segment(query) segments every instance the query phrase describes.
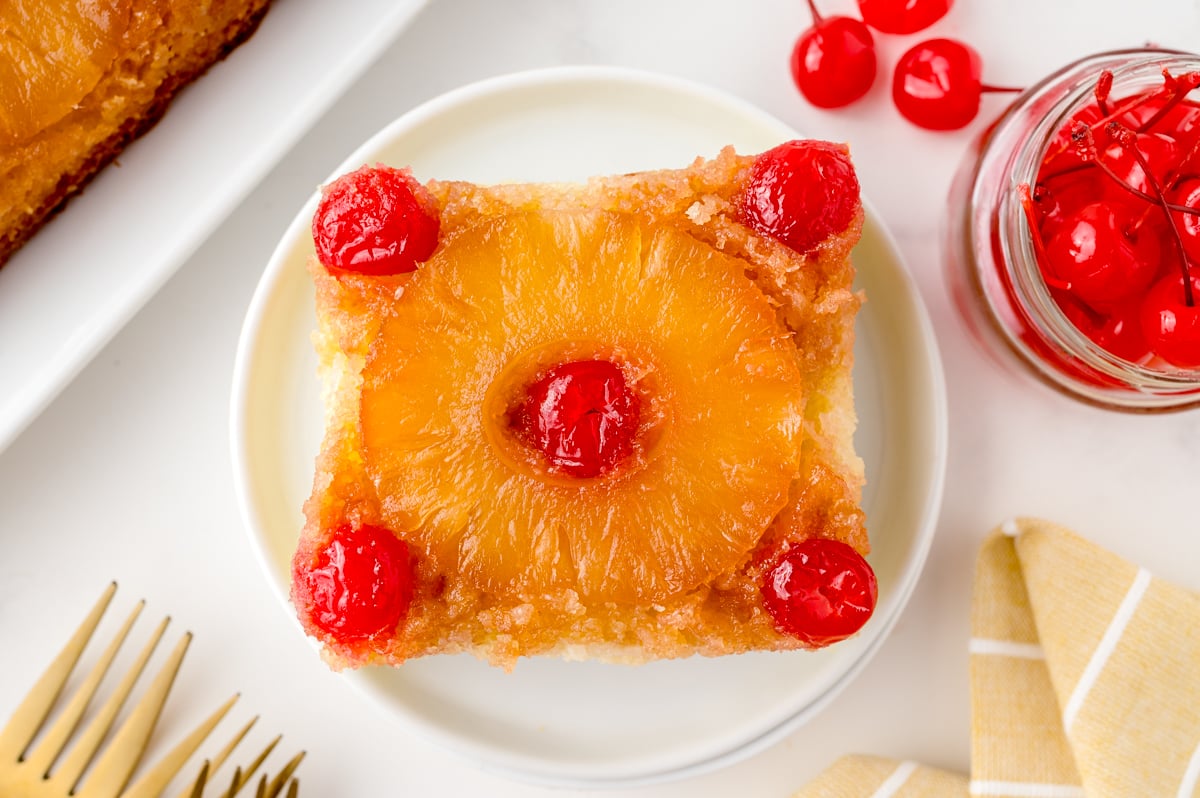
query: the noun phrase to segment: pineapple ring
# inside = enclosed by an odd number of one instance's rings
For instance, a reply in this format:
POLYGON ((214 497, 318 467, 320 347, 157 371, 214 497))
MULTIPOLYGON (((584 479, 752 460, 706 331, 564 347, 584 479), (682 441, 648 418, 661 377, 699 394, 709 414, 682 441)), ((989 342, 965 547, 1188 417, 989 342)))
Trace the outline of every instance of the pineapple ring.
POLYGON ((799 470, 803 405, 800 368, 794 343, 763 294, 744 274, 742 263, 675 229, 649 227, 630 215, 588 211, 539 211, 496 218, 454 235, 413 277, 372 345, 363 373, 362 444, 367 470, 379 493, 381 519, 444 574, 457 573, 481 591, 534 595, 570 588, 589 602, 655 602, 694 588, 745 562, 765 529, 787 502, 789 486, 799 470), (650 420, 634 465, 623 464, 607 477, 565 483, 516 465, 504 454, 495 404, 528 369, 511 367, 549 349, 595 345, 647 375, 638 380, 639 391, 652 393, 650 420))
POLYGON ((0 2, 0 107, 0 145, 18 144, 66 116, 97 84, 115 58, 131 18, 131 0, 39 0, 35 2, 0 2))

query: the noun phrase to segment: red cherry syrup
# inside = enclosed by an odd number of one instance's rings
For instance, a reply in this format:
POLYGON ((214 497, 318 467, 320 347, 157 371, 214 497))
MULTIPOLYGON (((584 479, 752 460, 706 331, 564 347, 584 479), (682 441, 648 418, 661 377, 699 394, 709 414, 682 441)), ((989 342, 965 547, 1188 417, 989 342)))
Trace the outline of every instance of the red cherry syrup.
POLYGON ((347 525, 337 529, 327 543, 317 553, 315 562, 297 560, 293 565, 294 598, 299 610, 307 613, 314 625, 343 642, 357 641, 393 631, 406 615, 412 597, 413 573, 408 545, 385 528, 370 525, 356 526, 347 525))
POLYGON ((438 243, 439 219, 433 199, 408 171, 380 165, 375 167, 363 167, 356 171, 339 177, 323 189, 322 197, 312 223, 314 242, 319 261, 329 269, 368 275, 386 275, 412 272, 432 254, 438 243))
POLYGON ((1054 135, 1040 164, 1035 186, 1023 189, 1023 202, 1041 274, 1064 314, 1084 335, 1113 355, 1139 365, 1167 370, 1200 368, 1200 215, 1200 106, 1191 95, 1200 83, 1200 72, 1177 76, 1164 74, 1164 85, 1121 98, 1110 97, 1113 76, 1105 71, 1098 79, 1093 101, 1078 112, 1054 135))
POLYGON ((872 615, 877 601, 877 581, 870 564, 849 545, 835 540, 810 539, 789 546, 765 574, 762 592, 764 605, 780 631, 795 637, 812 647, 822 647, 845 639, 856 633, 872 615))
POLYGON ((740 199, 738 213, 742 222, 753 229, 773 237, 797 252, 807 252, 831 235, 846 229, 853 219, 859 204, 860 185, 845 146, 820 141, 792 140, 763 153, 754 161, 749 181, 740 199))
POLYGON ((641 418, 640 398, 628 381, 621 367, 608 360, 599 359, 567 362, 552 368, 528 388, 525 400, 509 421, 526 443, 541 454, 552 470, 576 478, 593 478, 609 473, 632 454, 641 418))

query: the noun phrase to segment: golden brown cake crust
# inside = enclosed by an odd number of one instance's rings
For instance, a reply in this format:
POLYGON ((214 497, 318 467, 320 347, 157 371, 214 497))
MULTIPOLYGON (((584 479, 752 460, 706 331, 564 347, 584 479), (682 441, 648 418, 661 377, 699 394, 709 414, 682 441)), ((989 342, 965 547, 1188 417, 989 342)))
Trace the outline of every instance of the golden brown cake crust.
MULTIPOLYGON (((400 635, 351 647, 342 645, 301 616, 309 633, 326 643, 326 656, 334 666, 400 662, 426 654, 468 652, 510 668, 520 656, 542 655, 638 662, 650 659, 804 648, 799 640, 779 633, 761 604, 760 589, 765 553, 810 537, 838 538, 866 554, 868 546, 860 500, 864 471, 851 443, 855 422, 851 383, 853 323, 861 299, 852 291, 853 270, 848 257, 862 230, 861 206, 848 227, 803 256, 743 226, 735 217, 736 198, 745 185, 753 159, 727 148, 715 160, 698 160, 690 168, 595 179, 584 185, 504 185, 487 187, 461 182, 430 182, 428 186, 439 207, 444 240, 484 219, 523 211, 585 209, 636 215, 650 224, 670 226, 745 262, 745 271, 774 307, 777 316, 793 334, 804 380, 805 410, 799 476, 793 481, 788 504, 737 568, 700 587, 648 606, 585 601, 577 591, 565 588, 540 595, 486 593, 431 569, 418 557, 415 597, 400 635)), ((312 562, 332 530, 343 524, 380 524, 380 501, 364 462, 359 410, 364 362, 393 302, 402 295, 410 275, 388 277, 334 276, 314 260, 309 267, 316 285, 319 328, 315 337, 324 376, 327 429, 295 561, 312 562)))
POLYGON ((66 116, 25 139, 9 145, 0 144, 0 266, 132 141, 154 126, 179 91, 200 76, 253 34, 268 10, 270 0, 132 0, 130 18, 111 66, 95 87, 66 116))

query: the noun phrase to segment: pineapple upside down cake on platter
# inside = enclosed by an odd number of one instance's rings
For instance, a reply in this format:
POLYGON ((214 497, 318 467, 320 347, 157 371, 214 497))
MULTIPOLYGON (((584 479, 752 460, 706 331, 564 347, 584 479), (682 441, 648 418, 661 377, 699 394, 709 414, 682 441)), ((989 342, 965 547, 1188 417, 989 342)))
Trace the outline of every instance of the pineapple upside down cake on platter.
POLYGON ((468 652, 510 670, 520 657, 541 655, 635 663, 654 659, 823 647, 856 634, 874 610, 877 591, 861 504, 864 469, 853 448, 852 348, 857 307, 850 256, 864 220, 857 179, 845 146, 797 139, 752 157, 726 149, 687 168, 595 178, 584 184, 479 185, 452 181, 417 182, 409 171, 376 163, 341 176, 325 187, 313 222, 318 328, 315 334, 324 387, 326 431, 292 569, 292 600, 302 624, 334 667, 400 663, 419 656, 468 652))
POLYGON ((250 37, 267 12, 269 0, 214 0, 202 4, 185 0, 38 0, 34 2, 7 2, 0 2, 0 267, 107 164, 113 161, 130 142, 154 126, 181 91, 250 37))

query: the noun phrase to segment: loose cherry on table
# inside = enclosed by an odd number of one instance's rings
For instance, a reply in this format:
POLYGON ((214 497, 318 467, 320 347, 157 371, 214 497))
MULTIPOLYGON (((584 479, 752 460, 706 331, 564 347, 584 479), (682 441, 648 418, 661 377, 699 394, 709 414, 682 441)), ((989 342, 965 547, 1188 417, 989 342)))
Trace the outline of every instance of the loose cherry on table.
POLYGON ((1021 187, 1021 197, 1039 267, 1050 292, 1069 321, 1101 348, 1127 361, 1155 368, 1200 369, 1200 105, 1187 97, 1200 86, 1200 72, 1177 76, 1165 73, 1162 86, 1121 98, 1112 97, 1113 75, 1103 72, 1097 80, 1093 102, 1081 109, 1052 138, 1038 171, 1036 187, 1021 187))
POLYGON ((982 94, 989 92, 1016 92, 1020 89, 989 86, 981 83, 982 62, 977 52, 969 46, 953 39, 937 38, 919 43, 903 54, 894 70, 892 91, 894 104, 903 116, 917 126, 932 130, 955 130, 969 124, 979 112, 982 94))
POLYGON ((949 11, 953 0, 858 0, 858 6, 864 22, 871 27, 884 33, 906 35, 925 29, 943 17, 949 11))
POLYGON ((845 16, 823 17, 818 11, 813 0, 807 0, 814 23, 800 35, 793 48, 791 59, 791 72, 797 88, 813 105, 823 108, 834 108, 848 105, 866 94, 873 84, 878 69, 873 37, 864 22, 845 16))
POLYGON ((790 545, 767 570, 762 587, 764 605, 780 631, 795 637, 812 647, 826 646, 849 637, 858 631, 872 615, 877 601, 877 581, 870 564, 849 545, 839 541, 814 538, 790 545))
POLYGON ((439 223, 437 210, 432 198, 408 171, 380 165, 375 167, 366 166, 339 177, 323 189, 321 200, 313 219, 312 232, 319 260, 325 267, 340 271, 371 275, 399 274, 414 271, 419 263, 429 258, 438 243, 439 223))

